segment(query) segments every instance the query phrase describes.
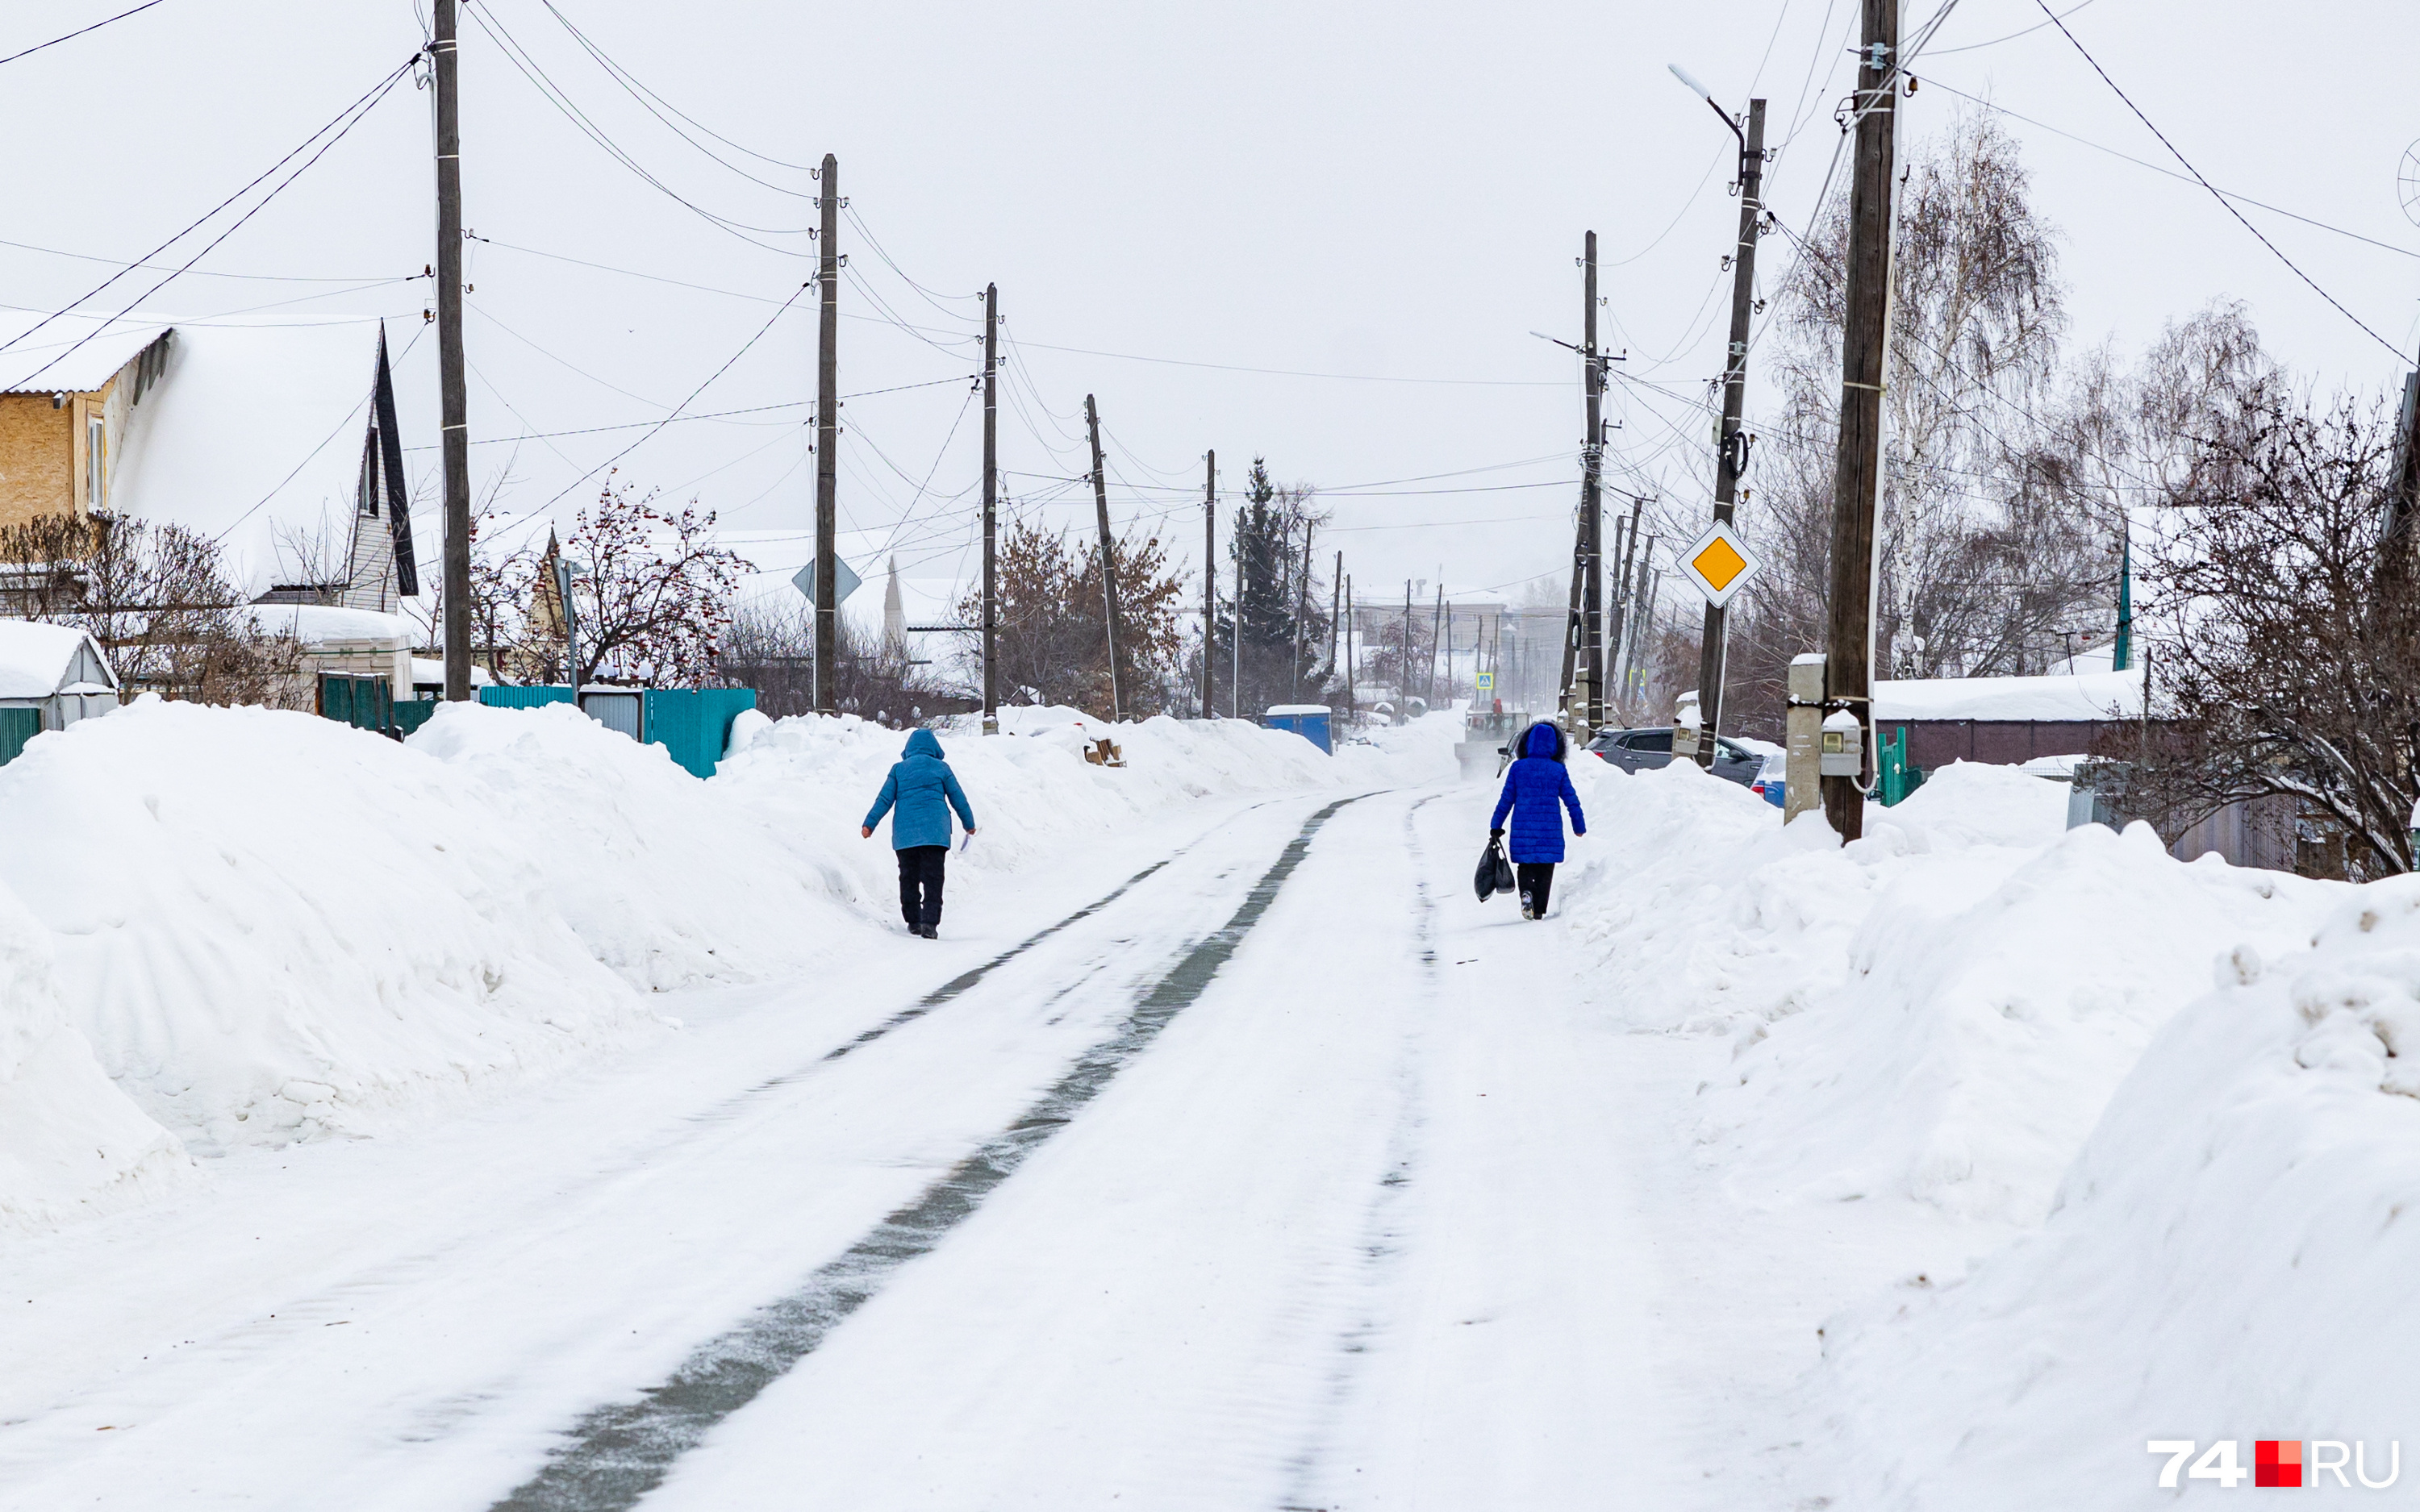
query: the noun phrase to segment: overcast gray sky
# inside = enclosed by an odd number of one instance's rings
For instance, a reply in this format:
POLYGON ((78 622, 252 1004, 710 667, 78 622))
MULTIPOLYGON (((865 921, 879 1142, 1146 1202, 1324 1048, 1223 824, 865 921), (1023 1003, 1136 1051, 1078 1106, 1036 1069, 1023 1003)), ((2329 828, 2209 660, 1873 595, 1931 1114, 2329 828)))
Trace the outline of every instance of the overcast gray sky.
MULTIPOLYGON (((1665 70, 1678 60, 1728 101, 1772 100, 1771 202, 1801 225, 1834 154, 1856 0, 1740 0, 1719 5, 919 5, 804 7, 764 0, 552 0, 556 10, 663 100, 746 152, 684 126, 724 162, 686 144, 583 52, 543 0, 470 6, 462 39, 466 224, 484 239, 469 258, 474 479, 532 521, 594 493, 577 478, 643 435, 622 473, 716 509, 768 569, 806 561, 814 501, 802 402, 814 393, 812 300, 772 317, 810 271, 808 165, 834 151, 856 224, 845 224, 843 512, 868 577, 892 551, 911 573, 947 574, 977 560, 980 289, 997 280, 1014 355, 1001 428, 1012 498, 1058 520, 1089 522, 1080 407, 1094 393, 1109 433, 1113 517, 1165 532, 1180 559, 1199 556, 1201 455, 1215 446, 1226 485, 1262 454, 1280 479, 1322 486, 1356 585, 1378 598, 1415 576, 1484 589, 1554 573, 1566 558, 1581 415, 1575 362, 1528 332, 1577 333, 1581 234, 1601 234, 1609 346, 1629 349, 1628 376, 1692 394, 1719 366, 1731 138, 1665 70), (690 409, 793 409, 513 443, 509 437, 656 421, 764 331, 690 409), (508 37, 593 129, 664 187, 651 186, 550 102, 487 27, 508 37), (672 198, 769 231, 734 234, 672 198)), ((169 0, 0 69, 7 239, 5 304, 57 309, 112 270, 148 251, 273 162, 408 57, 424 35, 412 0, 169 0)), ((2287 256, 2400 350, 2420 339, 2420 231, 2397 205, 2397 163, 2420 131, 2408 77, 2420 15, 2409 3, 2091 0, 2067 24, 2211 181, 2381 244, 2246 208, 2287 256)), ((1939 131, 1965 90, 2014 111, 2040 205, 2063 231, 2076 340, 2134 346, 2216 296, 2246 300, 2272 348, 2320 386, 2399 382, 2398 360, 2326 304, 2200 189, 2055 133, 2164 164, 2167 154, 2030 0, 1962 0, 1923 59, 1908 130, 1939 131)), ((406 281, 433 258, 428 96, 406 84, 198 267, 141 306, 175 319, 391 319, 399 345, 419 334, 428 285, 406 281)), ((1631 394, 1619 400, 1618 476, 1701 513, 1711 472, 1703 427, 1631 394)), ((0 56, 126 8, 133 0, 62 0, 0 20, 0 56)), ((405 360, 407 441, 434 441, 433 339, 405 360)), ((123 280, 87 308, 116 312, 156 275, 123 280)), ((1779 280, 1789 246, 1767 241, 1767 283, 1779 280)))

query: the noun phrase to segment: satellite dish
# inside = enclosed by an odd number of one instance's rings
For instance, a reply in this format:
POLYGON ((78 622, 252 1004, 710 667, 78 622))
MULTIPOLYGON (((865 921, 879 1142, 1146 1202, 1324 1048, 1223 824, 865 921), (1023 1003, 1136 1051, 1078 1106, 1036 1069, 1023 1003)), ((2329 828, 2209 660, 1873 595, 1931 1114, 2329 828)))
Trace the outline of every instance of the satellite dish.
POLYGON ((2405 215, 2420 225, 2420 142, 2416 142, 2405 149, 2398 170, 2397 184, 2398 200, 2405 215))

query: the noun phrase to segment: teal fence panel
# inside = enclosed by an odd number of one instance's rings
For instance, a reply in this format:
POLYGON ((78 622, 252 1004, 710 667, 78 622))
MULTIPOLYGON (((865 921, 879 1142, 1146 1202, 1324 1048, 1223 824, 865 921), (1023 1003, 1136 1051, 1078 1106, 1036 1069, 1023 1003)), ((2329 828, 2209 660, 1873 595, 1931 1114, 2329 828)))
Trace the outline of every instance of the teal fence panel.
POLYGON ((712 776, 726 748, 732 725, 740 712, 755 707, 755 690, 743 689, 647 690, 644 695, 644 728, 647 742, 664 746, 676 764, 702 779, 712 776))
POLYGON ((478 689, 478 701, 487 706, 511 708, 532 708, 555 703, 576 703, 575 690, 568 687, 544 686, 523 687, 486 686, 478 689))
POLYGON ((319 712, 323 717, 376 733, 384 733, 393 727, 393 702, 391 686, 387 679, 338 674, 322 674, 319 679, 319 712))
POLYGON ((39 708, 0 708, 0 764, 5 764, 21 754, 27 743, 41 731, 41 717, 39 708))
POLYGON ((1923 784, 1926 773, 1907 761, 1908 730, 1902 726, 1884 735, 1879 750, 1879 795, 1881 803, 1886 807, 1901 802, 1923 784))
POLYGON ((439 705, 438 701, 414 699, 395 702, 392 709, 394 728, 398 734, 408 737, 426 724, 432 717, 439 705))

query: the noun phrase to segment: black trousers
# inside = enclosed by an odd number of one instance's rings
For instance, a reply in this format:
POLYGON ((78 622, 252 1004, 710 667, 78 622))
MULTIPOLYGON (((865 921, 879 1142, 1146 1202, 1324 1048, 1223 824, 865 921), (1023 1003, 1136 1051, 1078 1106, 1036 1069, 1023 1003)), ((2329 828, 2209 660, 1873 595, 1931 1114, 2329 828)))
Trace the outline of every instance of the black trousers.
POLYGON ((1519 894, 1534 915, 1542 917, 1546 913, 1556 863, 1518 863, 1515 870, 1519 894))
POLYGON ((899 872, 900 903, 904 920, 910 928, 937 926, 941 917, 947 845, 928 845, 899 848, 895 852, 899 872))

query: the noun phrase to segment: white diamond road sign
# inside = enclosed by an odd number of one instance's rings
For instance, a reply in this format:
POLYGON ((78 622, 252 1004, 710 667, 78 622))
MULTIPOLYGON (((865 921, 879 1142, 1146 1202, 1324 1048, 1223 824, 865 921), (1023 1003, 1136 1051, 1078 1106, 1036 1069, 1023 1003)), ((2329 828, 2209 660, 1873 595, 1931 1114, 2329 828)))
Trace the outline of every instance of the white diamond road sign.
MULTIPOLYGON (((834 564, 835 580, 838 599, 845 602, 861 584, 860 577, 848 567, 845 562, 836 559, 834 564)), ((815 563, 812 561, 792 579, 794 585, 812 605, 814 601, 815 563)))
POLYGON ((1724 608, 1759 570, 1761 560, 1727 523, 1717 522, 1681 553, 1680 563, 1683 572, 1714 608, 1724 608))

